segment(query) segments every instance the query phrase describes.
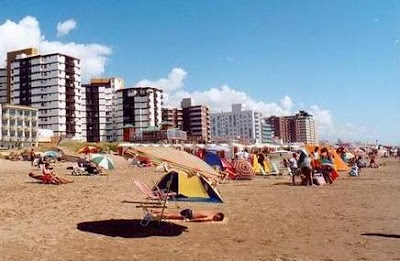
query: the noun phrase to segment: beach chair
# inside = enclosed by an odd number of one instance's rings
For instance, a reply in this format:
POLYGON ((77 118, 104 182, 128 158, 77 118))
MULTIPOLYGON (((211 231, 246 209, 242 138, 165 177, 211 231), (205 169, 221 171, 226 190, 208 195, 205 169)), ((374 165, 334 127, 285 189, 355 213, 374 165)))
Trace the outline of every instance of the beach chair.
POLYGON ((177 195, 176 193, 172 192, 173 193, 168 193, 164 192, 161 190, 156 186, 157 191, 154 191, 149 188, 146 184, 141 181, 137 180, 134 180, 134 183, 137 188, 145 195, 146 195, 148 199, 155 200, 163 200, 168 199, 177 195))

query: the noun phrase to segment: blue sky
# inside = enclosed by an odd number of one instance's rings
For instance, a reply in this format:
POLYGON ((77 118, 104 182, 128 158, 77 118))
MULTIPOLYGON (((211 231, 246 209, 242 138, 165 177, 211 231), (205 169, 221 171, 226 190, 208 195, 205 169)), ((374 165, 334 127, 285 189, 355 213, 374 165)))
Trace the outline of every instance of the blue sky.
POLYGON ((97 43, 108 47, 113 51, 109 55, 104 74, 122 76, 129 85, 144 79, 156 80, 167 76, 173 68, 182 68, 187 74, 184 80, 184 88, 187 93, 204 91, 226 85, 238 92, 246 92, 253 100, 268 103, 276 103, 286 95, 293 101, 292 111, 316 105, 321 109, 328 111, 332 119, 327 128, 336 128, 337 137, 353 139, 400 143, 400 1, 394 1, 179 1, 57 1, 2 1, 0 11, 0 25, 8 19, 17 22, 29 15, 36 18, 40 25, 41 34, 49 41, 85 43, 97 43), (56 37, 56 24, 71 18, 77 22, 77 27, 61 38, 56 37))

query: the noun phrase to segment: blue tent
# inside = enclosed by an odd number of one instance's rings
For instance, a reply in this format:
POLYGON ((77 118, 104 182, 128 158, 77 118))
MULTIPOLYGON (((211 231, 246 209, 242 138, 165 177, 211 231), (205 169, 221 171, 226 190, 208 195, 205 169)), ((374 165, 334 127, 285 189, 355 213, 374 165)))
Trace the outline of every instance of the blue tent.
POLYGON ((222 170, 223 168, 223 166, 220 158, 217 154, 216 152, 212 151, 207 151, 204 157, 204 161, 209 164, 209 165, 213 167, 217 167, 222 170))

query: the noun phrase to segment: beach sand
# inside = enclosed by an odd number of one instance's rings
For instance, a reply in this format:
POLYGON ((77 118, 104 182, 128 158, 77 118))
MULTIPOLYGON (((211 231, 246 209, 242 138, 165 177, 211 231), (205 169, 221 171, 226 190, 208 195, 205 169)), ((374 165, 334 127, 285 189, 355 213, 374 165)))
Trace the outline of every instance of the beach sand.
MULTIPOLYGON (((118 169, 105 176, 69 176, 75 183, 57 186, 39 184, 27 175, 32 168, 29 162, 13 162, 0 159, 0 260, 194 260, 400 260, 400 162, 394 159, 386 161, 380 169, 364 169, 359 178, 351 178, 344 174, 334 185, 310 188, 286 185, 290 177, 258 177, 251 181, 231 181, 221 185, 219 189, 225 200, 225 204, 179 204, 179 208, 206 209, 218 210, 225 213, 227 220, 221 223, 198 223, 178 222, 162 225, 162 229, 151 227, 144 229, 140 227, 139 221, 142 217, 142 210, 121 201, 128 200, 141 200, 145 198, 133 185, 134 178, 143 180, 150 185, 162 176, 151 169, 130 168, 123 158, 114 156, 118 169)), ((72 164, 64 163, 56 167, 57 172, 63 175, 69 172, 65 169, 72 164)), ((171 212, 178 206, 174 203, 169 203, 171 212)))

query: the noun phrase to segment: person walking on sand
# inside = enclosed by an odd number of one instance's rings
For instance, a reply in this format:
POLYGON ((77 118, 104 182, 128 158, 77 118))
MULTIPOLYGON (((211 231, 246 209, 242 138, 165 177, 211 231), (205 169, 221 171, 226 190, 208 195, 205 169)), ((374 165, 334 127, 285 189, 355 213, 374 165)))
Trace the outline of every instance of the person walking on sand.
POLYGON ((309 154, 303 150, 302 151, 299 160, 298 165, 300 169, 301 173, 305 176, 304 182, 303 180, 304 185, 309 186, 313 186, 313 173, 312 160, 309 154))

